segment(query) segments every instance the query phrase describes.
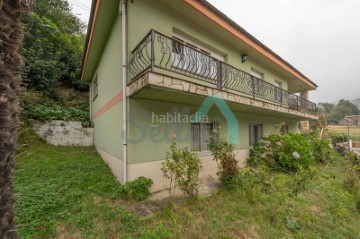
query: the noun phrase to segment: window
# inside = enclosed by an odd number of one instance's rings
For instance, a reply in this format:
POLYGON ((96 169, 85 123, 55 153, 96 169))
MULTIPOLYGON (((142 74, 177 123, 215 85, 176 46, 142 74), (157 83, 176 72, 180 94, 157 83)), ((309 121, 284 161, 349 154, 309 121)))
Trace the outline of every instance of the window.
MULTIPOLYGON (((262 80, 264 76, 264 74, 256 70, 255 71, 252 67, 250 74, 256 78, 262 80)), ((260 94, 260 85, 259 87, 260 83, 258 80, 255 80, 254 82, 255 84, 253 86, 253 93, 258 94, 260 94)))
POLYGON ((259 143, 260 140, 263 135, 263 125, 261 124, 253 124, 249 125, 249 145, 251 146, 256 144, 259 143))
POLYGON ((283 135, 288 134, 288 130, 289 132, 288 126, 284 126, 284 124, 280 129, 280 133, 283 135))
MULTIPOLYGON (((213 132, 214 132, 216 128, 217 130, 218 122, 214 122, 210 123, 191 123, 191 150, 196 151, 203 151, 208 150, 208 144, 213 132)), ((214 134, 215 138, 215 140, 218 140, 218 134, 214 134)))
MULTIPOLYGON (((212 79, 216 80, 218 77, 218 72, 219 66, 217 60, 224 61, 224 56, 211 51, 205 47, 175 33, 174 39, 172 42, 172 67, 183 71, 190 72, 203 77, 212 79)), ((222 81, 217 84, 222 84, 222 81)))
POLYGON ((95 100, 98 95, 98 74, 96 74, 94 78, 92 83, 91 88, 92 99, 95 100))
POLYGON ((274 94, 275 94, 275 101, 280 102, 282 101, 282 92, 281 87, 282 89, 282 83, 278 81, 275 81, 274 85, 276 86, 274 94))

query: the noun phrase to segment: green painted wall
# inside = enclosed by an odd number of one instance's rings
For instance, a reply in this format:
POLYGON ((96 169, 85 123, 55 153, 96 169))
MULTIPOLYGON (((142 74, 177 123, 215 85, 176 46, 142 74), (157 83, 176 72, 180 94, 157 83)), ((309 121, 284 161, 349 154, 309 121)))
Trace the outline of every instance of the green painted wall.
POLYGON ((264 80, 274 84, 277 81, 282 83, 282 88, 286 90, 288 89, 288 81, 282 78, 264 65, 263 65, 258 62, 251 61, 251 56, 246 63, 241 63, 241 50, 234 47, 220 40, 218 36, 210 34, 206 29, 198 27, 194 23, 189 21, 186 17, 180 15, 175 11, 166 7, 158 1, 138 0, 130 3, 129 12, 129 56, 131 56, 131 52, 136 46, 146 35, 151 29, 157 30, 168 36, 173 36, 174 32, 178 32, 180 31, 192 37, 192 40, 201 43, 207 47, 213 48, 212 50, 225 54, 225 61, 229 64, 243 71, 250 73, 252 67, 264 74, 264 80))
MULTIPOLYGON (((177 134, 177 140, 182 147, 191 147, 191 127, 190 123, 159 123, 159 127, 152 127, 153 119, 152 113, 157 116, 176 111, 185 114, 189 113, 193 115, 198 111, 199 106, 191 106, 164 102, 137 98, 131 98, 129 102, 130 107, 129 118, 129 131, 130 137, 129 146, 129 163, 131 164, 164 159, 166 153, 169 149, 171 141, 171 135, 177 134)), ((247 149, 251 148, 249 145, 249 124, 263 124, 264 136, 278 131, 275 126, 284 122, 288 125, 290 131, 297 131, 297 121, 280 119, 281 118, 266 117, 254 114, 250 115, 239 112, 234 112, 239 124, 239 143, 236 147, 236 150, 247 149)), ((213 107, 208 114, 210 121, 219 120, 221 125, 220 134, 220 138, 227 138, 227 122, 216 107, 213 107)))
MULTIPOLYGON (((287 82, 276 75, 263 65, 250 60, 242 65, 239 50, 223 42, 217 37, 200 28, 175 12, 166 8, 157 1, 137 0, 129 4, 129 54, 151 29, 159 30, 169 36, 173 35, 174 29, 180 30, 192 36, 207 45, 225 54, 227 63, 250 73, 252 67, 264 73, 266 80, 272 83, 276 80, 282 82, 283 88, 287 90, 287 82)), ((172 134, 176 133, 181 146, 190 147, 190 124, 177 124, 177 123, 162 125, 156 128, 151 127, 151 112, 157 115, 164 114, 176 107, 183 109, 187 105, 182 105, 150 100, 130 98, 129 103, 129 133, 130 137, 128 159, 130 164, 164 159, 165 153, 169 148, 172 134), (187 136, 188 140, 181 140, 187 136)), ((100 62, 96 70, 98 77, 98 97, 91 104, 92 115, 100 109, 122 90, 121 43, 121 19, 118 15, 113 24, 111 34, 108 39, 105 49, 102 54, 100 62)), ((122 123, 122 102, 98 117, 94 120, 95 130, 95 145, 115 157, 122 159, 122 143, 121 139, 122 123)), ((249 124, 264 124, 264 134, 274 133, 274 125, 284 122, 284 120, 276 118, 245 114, 236 111, 236 115, 240 125, 239 131, 240 139, 236 149, 249 149, 249 124)), ((210 121, 219 117, 221 124, 221 136, 226 138, 227 125, 218 110, 214 109, 209 112, 210 121)), ((292 131, 297 130, 297 121, 285 121, 292 131)), ((190 106, 189 110, 192 115, 198 110, 196 106, 190 106)))
MULTIPOLYGON (((118 16, 113 24, 111 33, 108 39, 107 43, 96 71, 98 75, 98 97, 92 102, 92 96, 90 96, 91 106, 91 114, 96 113, 112 99, 122 91, 122 64, 121 33, 121 17, 118 16)), ((93 120, 94 124, 94 141, 95 145, 110 154, 122 160, 122 141, 121 137, 122 127, 122 110, 123 104, 119 103, 93 120)))

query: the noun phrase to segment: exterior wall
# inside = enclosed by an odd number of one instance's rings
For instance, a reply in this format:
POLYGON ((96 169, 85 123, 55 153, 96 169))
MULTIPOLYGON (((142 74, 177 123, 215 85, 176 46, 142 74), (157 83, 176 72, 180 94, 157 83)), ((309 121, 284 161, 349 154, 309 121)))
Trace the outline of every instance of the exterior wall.
MULTIPOLYGON (((129 131, 130 139, 128 143, 128 164, 129 181, 141 176, 151 177, 155 183, 151 191, 156 191, 163 189, 163 185, 167 185, 166 179, 162 179, 161 164, 170 148, 172 140, 171 135, 176 134, 176 140, 181 147, 186 147, 191 148, 191 123, 159 123, 159 127, 152 127, 155 116, 164 115, 168 112, 171 113, 178 112, 184 115, 194 115, 200 106, 191 106, 143 99, 135 98, 130 98, 129 127, 129 131)), ((251 115, 240 112, 233 112, 239 123, 239 142, 235 148, 238 161, 243 165, 251 148, 249 145, 249 124, 263 124, 263 135, 268 135, 272 133, 279 133, 279 125, 284 122, 289 127, 289 131, 296 132, 298 125, 298 121, 287 120, 254 114, 251 115)), ((209 176, 216 177, 217 164, 213 161, 209 151, 198 152, 201 159, 202 159, 204 168, 201 173, 201 178, 205 178, 209 176)), ((220 112, 214 106, 208 114, 210 122, 215 120, 220 122, 220 138, 227 138, 227 122, 220 112)))
MULTIPOLYGON (((162 176, 163 174, 161 170, 162 165, 161 164, 165 160, 158 160, 160 161, 144 162, 146 163, 129 164, 128 166, 129 180, 134 180, 140 176, 144 176, 153 179, 154 183, 150 190, 153 192, 161 191, 165 189, 165 188, 169 186, 169 181, 162 176)), ((198 156, 202 162, 202 169, 199 174, 200 182, 204 182, 210 178, 216 178, 217 168, 217 163, 213 159, 210 153, 203 153, 198 156)), ((241 167, 245 166, 245 160, 249 154, 249 150, 238 150, 234 152, 241 167)))
POLYGON ((146 35, 151 29, 157 30, 168 36, 173 36, 175 33, 186 34, 187 38, 191 37, 195 41, 216 52, 221 55, 225 55, 225 62, 243 71, 250 73, 252 68, 265 74, 263 79, 273 84, 277 81, 282 83, 282 88, 286 90, 288 89, 288 82, 270 69, 268 69, 265 65, 252 61, 250 56, 248 61, 244 63, 241 63, 241 50, 224 42, 215 35, 210 34, 207 30, 199 27, 195 23, 191 22, 172 9, 168 9, 157 1, 138 0, 130 4, 129 11, 129 39, 129 56, 131 56, 131 52, 146 35))
POLYGON ((98 76, 98 95, 93 101, 93 97, 90 93, 91 109, 91 114, 94 125, 94 144, 104 160, 108 163, 114 173, 121 182, 123 181, 123 156, 121 132, 122 132, 122 109, 123 105, 121 101, 114 103, 114 98, 118 97, 122 90, 122 65, 121 34, 121 17, 118 16, 112 27, 112 32, 110 35, 98 66, 96 72, 98 76))
MULTIPOLYGON (((129 164, 133 164, 161 160, 165 158, 165 154, 169 149, 172 140, 171 136, 176 133, 177 141, 181 147, 191 147, 191 127, 190 123, 159 123, 159 127, 151 127, 153 115, 166 115, 166 113, 180 112, 183 115, 187 114, 194 115, 200 106, 191 106, 164 102, 134 98, 130 98, 129 127, 129 164)), ((233 112, 239 123, 239 142, 236 146, 236 150, 247 150, 251 148, 249 145, 249 124, 263 124, 263 135, 280 132, 278 126, 284 122, 288 126, 290 131, 297 132, 298 121, 286 120, 280 118, 266 117, 260 115, 237 112, 233 112)), ((220 135, 221 138, 227 138, 227 125, 225 119, 217 108, 213 107, 208 114, 209 121, 219 121, 221 130, 220 135)))

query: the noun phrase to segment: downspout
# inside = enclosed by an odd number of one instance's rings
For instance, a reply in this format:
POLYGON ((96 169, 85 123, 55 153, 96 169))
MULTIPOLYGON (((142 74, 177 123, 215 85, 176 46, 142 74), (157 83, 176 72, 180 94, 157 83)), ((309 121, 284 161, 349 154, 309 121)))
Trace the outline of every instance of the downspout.
POLYGON ((122 48, 122 77, 123 81, 122 81, 123 103, 123 108, 122 112, 123 118, 123 132, 122 136, 123 148, 123 183, 125 184, 127 181, 127 139, 128 135, 127 120, 127 96, 126 92, 127 82, 127 3, 126 5, 127 0, 120 0, 120 10, 122 25, 121 33, 122 37, 122 42, 121 40, 122 48))

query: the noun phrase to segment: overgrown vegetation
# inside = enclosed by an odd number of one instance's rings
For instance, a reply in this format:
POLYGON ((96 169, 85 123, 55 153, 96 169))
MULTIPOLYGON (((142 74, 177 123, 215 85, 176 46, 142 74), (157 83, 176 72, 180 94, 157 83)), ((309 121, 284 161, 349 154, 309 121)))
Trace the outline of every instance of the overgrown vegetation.
POLYGON ((307 135, 294 133, 291 133, 286 135, 282 135, 274 134, 263 138, 258 145, 255 146, 251 151, 248 163, 252 166, 265 165, 273 170, 294 172, 309 168, 317 162, 325 162, 335 159, 334 151, 331 147, 331 142, 326 139, 319 139, 316 135, 312 134, 307 135))
POLYGON ((88 89, 88 84, 80 81, 80 76, 84 39, 84 25, 71 11, 69 3, 65 0, 36 0, 33 14, 24 19, 27 28, 26 33, 21 51, 26 60, 25 65, 24 77, 26 80, 28 92, 21 98, 21 104, 23 109, 22 116, 26 119, 49 120, 75 120, 84 122, 89 120, 88 114, 89 110, 87 93, 88 89), (70 100, 68 95, 77 95, 70 100))
POLYGON ((121 196, 128 199, 132 199, 140 201, 145 200, 149 195, 150 197, 150 187, 151 187, 153 183, 152 179, 146 178, 142 176, 140 176, 140 177, 132 181, 126 182, 124 186, 123 184, 121 187, 121 196))
POLYGON ((226 140, 222 139, 218 143, 214 136, 212 137, 208 146, 212 154, 213 158, 218 164, 218 170, 217 174, 220 176, 220 180, 224 186, 229 188, 232 187, 234 180, 237 176, 239 171, 238 164, 237 160, 236 160, 234 152, 235 146, 226 140))
POLYGON ((23 93, 21 104, 20 104, 23 109, 22 116, 23 120, 32 119, 44 121, 49 120, 66 120, 64 121, 74 120, 84 122, 89 122, 88 99, 86 94, 67 88, 66 89, 58 88, 57 99, 54 99, 46 94, 37 91, 29 90, 23 93))
POLYGON ((170 238, 346 238, 357 238, 360 233, 360 212, 358 208, 360 187, 358 175, 353 172, 353 160, 334 160, 315 165, 309 169, 291 173, 286 172, 272 171, 266 167, 241 169, 231 190, 221 188, 219 192, 209 197, 192 200, 173 201, 170 205, 167 201, 154 202, 150 201, 136 202, 122 199, 122 190, 115 178, 93 148, 71 147, 56 147, 47 145, 26 130, 21 139, 16 172, 17 212, 18 231, 22 238, 170 238))
POLYGON ((196 153, 189 151, 188 148, 180 148, 174 139, 171 145, 170 152, 167 152, 165 161, 162 164, 162 168, 163 176, 170 181, 169 188, 169 195, 173 196, 177 187, 188 197, 195 197, 198 195, 199 183, 199 173, 202 167, 201 162, 199 158, 196 153))

